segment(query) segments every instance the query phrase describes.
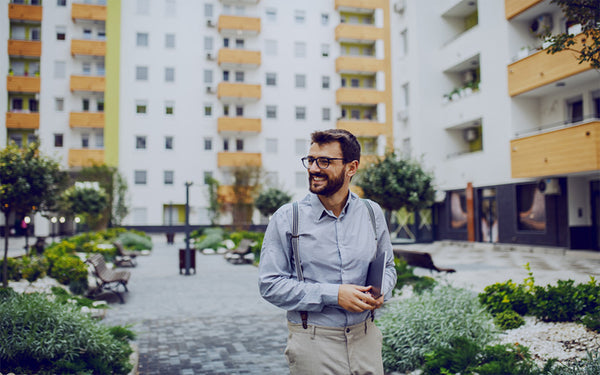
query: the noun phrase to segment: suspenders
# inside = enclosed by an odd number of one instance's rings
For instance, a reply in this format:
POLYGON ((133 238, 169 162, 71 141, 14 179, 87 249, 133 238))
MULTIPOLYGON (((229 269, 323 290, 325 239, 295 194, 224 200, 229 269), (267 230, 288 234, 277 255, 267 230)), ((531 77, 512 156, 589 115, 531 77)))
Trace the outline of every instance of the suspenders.
MULTIPOLYGON (((303 273, 302 271, 298 249, 299 236, 298 231, 298 215, 299 217, 298 208, 298 201, 293 201, 293 212, 292 231, 291 242, 297 277, 300 282, 304 281, 303 273)), ((367 208, 369 213, 369 217, 373 228, 375 242, 377 240, 377 233, 375 217, 373 209, 370 203, 365 199, 361 199, 367 208)), ((307 325, 308 313, 307 311, 300 311, 300 315, 302 320, 302 325, 305 330, 309 326, 307 325)), ((371 310, 371 320, 374 320, 374 312, 371 310)))

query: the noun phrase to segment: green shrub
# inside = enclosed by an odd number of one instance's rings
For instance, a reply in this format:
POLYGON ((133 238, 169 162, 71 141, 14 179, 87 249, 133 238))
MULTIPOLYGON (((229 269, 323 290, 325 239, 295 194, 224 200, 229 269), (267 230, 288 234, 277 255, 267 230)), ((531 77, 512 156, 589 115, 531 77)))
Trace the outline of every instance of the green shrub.
POLYGON ((55 279, 61 284, 68 285, 73 282, 79 282, 83 283, 87 286, 88 267, 86 265, 79 257, 72 255, 63 255, 55 260, 51 269, 49 275, 55 279))
POLYGON ((389 304, 380 318, 376 321, 383 334, 383 347, 382 354, 386 371, 411 371, 417 368, 423 363, 425 354, 430 352, 439 347, 448 346, 451 339, 460 336, 471 339, 478 345, 483 346, 492 340, 496 334, 494 325, 491 316, 480 304, 476 296, 469 291, 448 286, 438 286, 432 290, 408 299, 389 304))
POLYGON ((494 323, 500 328, 504 330, 514 329, 519 327, 525 324, 524 319, 519 314, 512 310, 506 310, 499 313, 494 317, 494 323))
POLYGON ((581 321, 582 321, 583 326, 584 325, 589 329, 600 333, 600 308, 596 308, 595 312, 591 312, 582 317, 581 321))
POLYGON ((525 285, 516 283, 509 279, 508 281, 501 283, 496 283, 485 287, 484 292, 479 294, 479 300, 491 313, 495 315, 508 310, 514 311, 521 315, 527 314, 530 308, 532 296, 527 290, 525 285))
POLYGON ((264 237, 264 232, 237 231, 230 234, 229 238, 238 246, 242 239, 246 238, 251 240, 255 243, 251 246, 251 250, 255 257, 256 262, 260 259, 261 250, 264 237))
POLYGON ((153 246, 152 241, 149 237, 144 234, 140 234, 140 232, 128 231, 122 233, 118 236, 118 240, 122 243, 125 248, 135 250, 151 250, 153 246))
POLYGON ((528 348, 517 344, 499 344, 485 347, 480 356, 478 365, 473 368, 473 373, 480 375, 496 375, 500 374, 507 375, 529 375, 540 374, 540 370, 532 359, 529 353, 528 348))
POLYGON ((198 238, 194 238, 195 248, 200 250, 208 248, 217 249, 225 238, 225 230, 219 227, 213 227, 211 228, 206 228, 198 238))
POLYGON ((397 275, 397 279, 394 292, 401 295, 401 291, 405 285, 412 285, 414 293, 420 294, 425 291, 433 288, 438 283, 435 279, 425 276, 421 277, 414 274, 414 267, 408 265, 408 263, 402 258, 395 258, 394 263, 397 275))
MULTIPOLYGON (((22 265, 19 259, 20 258, 7 258, 7 268, 8 272, 7 279, 17 281, 21 280, 22 276, 21 271, 21 265, 22 265)), ((0 259, 0 270, 3 270, 4 259, 0 259)))
POLYGON ((0 364, 2 372, 55 374, 61 373, 127 374, 132 367, 128 360, 132 350, 127 340, 116 338, 107 327, 80 312, 73 305, 53 303, 41 294, 14 294, 0 299, 0 364))
POLYGON ((54 302, 61 304, 73 303, 77 306, 82 307, 86 307, 90 308, 94 307, 93 304, 94 301, 88 298, 79 296, 80 295, 75 295, 71 294, 61 287, 54 286, 50 288, 54 298, 54 302))
POLYGON ((586 284, 575 285, 573 280, 558 280, 556 285, 547 285, 546 287, 536 286, 534 290, 533 314, 541 320, 555 322, 576 321, 589 312, 593 312, 599 305, 600 287, 593 278, 591 281, 586 284))
POLYGON ((555 375, 595 375, 600 374, 600 354, 597 348, 596 350, 586 352, 586 358, 568 361, 565 363, 560 364, 552 369, 548 374, 555 375))
POLYGON ((36 280, 45 276, 47 272, 49 267, 48 262, 45 258, 35 256, 33 257, 25 256, 20 259, 21 263, 21 271, 22 277, 31 282, 36 280))
POLYGON ((436 348, 431 352, 425 354, 425 364, 423 368, 423 373, 429 375, 434 375, 446 373, 456 374, 457 373, 463 373, 477 363, 477 357, 481 350, 480 346, 472 340, 464 337, 453 337, 448 342, 448 346, 440 346, 436 348))

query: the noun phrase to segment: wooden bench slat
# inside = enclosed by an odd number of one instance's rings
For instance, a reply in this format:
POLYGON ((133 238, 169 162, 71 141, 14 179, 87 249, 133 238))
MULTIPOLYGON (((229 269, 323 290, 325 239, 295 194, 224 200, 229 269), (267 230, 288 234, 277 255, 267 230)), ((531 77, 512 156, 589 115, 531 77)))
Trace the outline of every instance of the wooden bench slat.
POLYGON ((434 270, 438 272, 443 272, 452 273, 457 271, 452 268, 443 268, 437 267, 434 263, 430 253, 424 252, 413 251, 398 249, 393 249, 395 256, 400 257, 405 259, 408 265, 416 267, 425 268, 430 270, 434 270))
POLYGON ((124 303, 124 300, 118 289, 121 285, 127 293, 127 284, 131 274, 127 271, 123 270, 116 271, 108 268, 104 260, 104 257, 100 254, 96 253, 91 255, 86 261, 93 266, 97 284, 96 292, 104 290, 112 292, 120 299, 121 303, 124 303))

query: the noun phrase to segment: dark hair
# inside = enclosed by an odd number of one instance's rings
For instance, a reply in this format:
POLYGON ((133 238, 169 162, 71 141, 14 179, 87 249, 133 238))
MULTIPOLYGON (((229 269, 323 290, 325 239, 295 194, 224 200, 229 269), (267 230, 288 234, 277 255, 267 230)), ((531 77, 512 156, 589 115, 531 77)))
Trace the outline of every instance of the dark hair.
POLYGON ((345 164, 356 160, 360 162, 361 148, 360 144, 354 135, 348 131, 343 129, 328 129, 330 130, 316 131, 311 134, 311 144, 326 144, 334 142, 339 142, 342 152, 345 164))

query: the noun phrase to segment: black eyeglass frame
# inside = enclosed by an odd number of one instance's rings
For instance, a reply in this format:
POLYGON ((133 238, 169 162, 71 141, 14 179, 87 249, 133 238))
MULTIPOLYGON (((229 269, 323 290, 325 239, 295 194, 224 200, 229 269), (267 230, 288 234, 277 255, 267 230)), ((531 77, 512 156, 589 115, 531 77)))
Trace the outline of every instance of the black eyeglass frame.
POLYGON ((301 160, 303 165, 306 169, 310 169, 313 163, 315 162, 317 163, 317 167, 321 169, 327 169, 331 163, 332 160, 344 160, 344 158, 319 157, 316 158, 308 156, 301 158, 301 160), (326 163, 325 167, 324 165, 323 167, 322 163, 326 163))

